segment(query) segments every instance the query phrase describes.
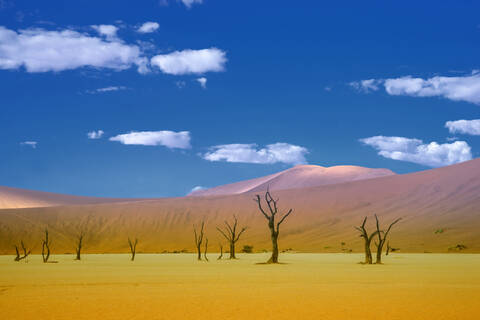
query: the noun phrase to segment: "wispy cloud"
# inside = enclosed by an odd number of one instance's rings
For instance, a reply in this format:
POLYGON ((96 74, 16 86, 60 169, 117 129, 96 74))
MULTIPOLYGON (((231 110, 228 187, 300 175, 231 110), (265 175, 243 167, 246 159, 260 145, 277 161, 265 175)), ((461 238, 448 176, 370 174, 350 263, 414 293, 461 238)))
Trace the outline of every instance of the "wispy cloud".
POLYGON ((196 186, 190 190, 189 194, 194 193, 194 192, 204 190, 208 188, 201 186, 196 186))
POLYGON ((159 24, 156 22, 144 22, 137 30, 137 32, 142 33, 151 33, 155 31, 159 28, 159 24))
POLYGON ((465 161, 472 159, 471 148, 465 141, 456 141, 452 143, 447 143, 441 144, 434 142, 426 144, 421 140, 402 137, 388 136, 375 136, 359 140, 362 142, 378 150, 378 154, 386 158, 403 161, 411 162, 432 167, 439 167, 465 161))
POLYGON ((377 91, 381 84, 389 95, 402 95, 416 97, 441 97, 455 101, 463 101, 476 104, 480 104, 480 73, 473 71, 470 75, 450 77, 446 76, 437 76, 425 79, 408 76, 386 79, 372 79, 359 81, 350 83, 350 85, 359 90, 366 92, 377 91))
POLYGON ((305 155, 309 152, 306 148, 286 143, 276 143, 268 145, 264 148, 258 149, 256 144, 233 144, 219 145, 211 147, 209 152, 202 155, 203 158, 210 161, 221 161, 241 163, 273 164, 275 163, 298 164, 306 163, 305 155))
POLYGON ((41 29, 31 29, 15 31, 0 26, 0 69, 17 69, 24 67, 27 72, 47 72, 52 71, 57 72, 85 67, 102 68, 117 70, 124 70, 136 65, 140 73, 148 73, 148 59, 144 57, 138 45, 129 45, 118 39, 110 37, 117 32, 112 29, 98 26, 97 31, 101 33, 102 37, 93 36, 72 30, 52 31, 41 29))
POLYGON ((92 131, 87 133, 87 137, 90 139, 99 139, 103 136, 104 132, 103 130, 98 130, 96 131, 92 131))
POLYGON ((102 93, 118 91, 127 89, 127 87, 123 86, 107 86, 109 87, 105 87, 92 90, 87 90, 86 92, 91 94, 102 93))
POLYGON ((225 51, 215 48, 208 48, 210 49, 193 50, 189 49, 181 51, 177 51, 167 54, 154 56, 151 60, 151 65, 159 68, 163 73, 175 75, 194 74, 200 74, 208 72, 217 72, 224 71, 227 60, 225 51))
POLYGON ((197 78, 196 80, 200 85, 203 89, 206 89, 207 79, 208 78, 202 77, 201 78, 197 78))
POLYGON ((118 27, 117 27, 113 25, 92 25, 92 28, 98 32, 101 36, 105 36, 108 40, 115 40, 117 39, 117 35, 118 27))
POLYGON ((202 4, 203 2, 203 0, 180 0, 187 8, 191 8, 194 4, 202 4))
POLYGON ((187 149, 191 148, 190 141, 190 131, 173 132, 175 131, 133 131, 129 133, 122 134, 109 138, 110 141, 116 141, 126 145, 133 145, 156 146, 164 146, 170 148, 187 149))
POLYGON ((448 128, 449 132, 453 134, 460 133, 460 134, 475 135, 480 135, 480 119, 476 119, 474 120, 465 120, 447 121, 445 125, 446 128, 448 128))
POLYGON ((22 142, 19 144, 29 146, 35 149, 37 146, 38 142, 34 141, 26 141, 22 142))

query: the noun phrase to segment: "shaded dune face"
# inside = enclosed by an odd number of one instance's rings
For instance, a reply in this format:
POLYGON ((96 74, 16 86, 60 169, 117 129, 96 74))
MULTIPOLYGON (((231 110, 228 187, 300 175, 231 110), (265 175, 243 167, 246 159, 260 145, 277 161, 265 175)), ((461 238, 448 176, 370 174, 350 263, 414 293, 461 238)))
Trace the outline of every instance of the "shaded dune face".
POLYGON ((259 178, 238 182, 209 189, 192 192, 189 196, 212 196, 264 191, 268 188, 272 191, 299 188, 312 187, 375 178, 385 176, 395 175, 392 171, 387 169, 374 169, 355 166, 344 166, 324 167, 313 165, 300 165, 272 175, 259 178))
MULTIPOLYGON (((368 215, 367 229, 371 232, 374 228, 374 214, 378 215, 383 226, 402 216, 401 222, 396 225, 390 234, 390 245, 404 252, 448 252, 448 248, 461 244, 467 247, 463 252, 480 252, 480 163, 480 158, 456 165, 403 175, 394 175, 320 186, 272 191, 273 196, 279 199, 280 215, 292 207, 294 211, 281 226, 279 240, 280 250, 289 248, 303 252, 339 252, 344 248, 358 252, 362 251, 363 243, 354 227, 360 225, 364 217, 368 215)), ((0 210, 0 253, 14 253, 13 245, 23 239, 37 254, 41 249, 42 232, 46 226, 50 229, 53 253, 73 252, 75 247, 75 237, 81 230, 86 232, 84 247, 86 252, 97 253, 129 252, 127 237, 139 238, 138 252, 194 251, 193 225, 205 220, 210 252, 218 251, 218 244, 224 239, 215 229, 236 214, 240 225, 249 227, 238 243, 239 248, 246 244, 254 246, 254 251, 269 250, 271 245, 267 221, 259 212, 253 199, 257 191, 250 191, 241 194, 157 199, 127 202, 0 210)))

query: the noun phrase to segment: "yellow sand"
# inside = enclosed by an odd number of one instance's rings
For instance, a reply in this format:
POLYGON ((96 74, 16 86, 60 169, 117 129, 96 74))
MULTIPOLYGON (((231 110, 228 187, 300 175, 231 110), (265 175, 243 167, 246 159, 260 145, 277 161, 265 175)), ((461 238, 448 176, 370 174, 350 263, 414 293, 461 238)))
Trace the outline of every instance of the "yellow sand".
POLYGON ((291 254, 280 255, 284 265, 255 265, 267 259, 267 254, 240 255, 238 261, 216 260, 216 254, 210 254, 210 262, 197 262, 192 254, 139 254, 135 262, 129 262, 129 255, 85 255, 83 261, 75 262, 72 255, 56 255, 57 264, 42 264, 40 256, 31 256, 28 263, 15 263, 12 256, 0 256, 0 319, 10 320, 21 319, 103 319, 287 319, 389 319, 430 319, 467 320, 480 319, 480 254, 396 254, 386 257, 384 265, 358 265, 363 256, 356 254, 291 254))

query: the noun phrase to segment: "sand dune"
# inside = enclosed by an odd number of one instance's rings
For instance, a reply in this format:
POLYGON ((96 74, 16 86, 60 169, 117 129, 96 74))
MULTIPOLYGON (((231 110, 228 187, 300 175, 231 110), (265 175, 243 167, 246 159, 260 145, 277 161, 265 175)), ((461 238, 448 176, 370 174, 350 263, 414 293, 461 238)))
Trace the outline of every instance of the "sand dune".
POLYGON ((87 197, 75 196, 53 193, 37 191, 22 189, 0 186, 0 209, 19 208, 48 207, 54 206, 77 205, 88 204, 105 203, 118 202, 131 201, 131 200, 107 198, 87 197))
POLYGON ((193 191, 189 196, 212 196, 234 194, 263 191, 268 188, 272 191, 299 188, 319 186, 375 178, 385 176, 394 175, 393 171, 386 169, 374 169, 355 166, 343 166, 325 167, 313 165, 299 165, 278 173, 263 177, 239 182, 220 186, 204 190, 193 191))
MULTIPOLYGON (((365 215, 370 216, 368 228, 373 229, 373 214, 376 213, 384 224, 398 217, 404 218, 391 232, 391 245, 400 248, 402 252, 448 252, 448 248, 461 244, 467 246, 466 252, 480 252, 480 158, 456 165, 404 175, 392 175, 378 178, 314 187, 274 191, 274 196, 280 198, 279 206, 282 211, 292 207, 295 211, 281 227, 280 247, 305 252, 337 252, 344 247, 358 252, 362 250, 362 243, 353 227, 359 224, 365 215)), ((46 226, 50 229, 54 251, 59 253, 73 252, 75 234, 84 229, 88 235, 85 240, 85 251, 94 253, 111 252, 128 252, 127 237, 139 237, 138 251, 157 252, 194 249, 192 226, 204 219, 212 251, 216 250, 222 238, 215 228, 236 213, 241 224, 250 226, 239 242, 239 246, 246 244, 253 245, 256 252, 269 248, 269 236, 265 218, 258 211, 252 199, 256 191, 235 195, 171 198, 121 203, 110 203, 70 206, 0 210, 0 253, 12 253, 14 243, 23 239, 38 253, 40 249, 42 231, 46 226)))

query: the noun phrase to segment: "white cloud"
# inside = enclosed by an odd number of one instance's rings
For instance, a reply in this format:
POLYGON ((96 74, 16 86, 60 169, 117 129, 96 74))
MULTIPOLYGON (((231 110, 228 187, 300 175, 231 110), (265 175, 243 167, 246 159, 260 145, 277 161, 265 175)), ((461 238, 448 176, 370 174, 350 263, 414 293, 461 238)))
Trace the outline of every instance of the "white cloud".
POLYGON ((83 67, 106 68, 117 70, 124 70, 136 65, 140 73, 148 73, 148 59, 142 55, 140 48, 136 45, 128 45, 117 39, 104 39, 71 30, 55 31, 49 31, 42 29, 31 29, 16 31, 10 30, 0 26, 0 69, 17 69, 23 67, 29 72, 64 71, 83 67))
POLYGON ((349 83, 355 88, 366 92, 378 90, 378 86, 382 83, 388 95, 403 95, 417 97, 441 97, 456 101, 464 101, 476 104, 480 104, 480 73, 473 71, 471 75, 451 77, 443 76, 437 76, 425 79, 406 76, 398 78, 382 79, 372 79, 349 83))
POLYGON ((38 143, 35 141, 26 141, 19 143, 22 145, 26 145, 31 147, 35 149, 38 143))
POLYGON ((163 72, 167 74, 177 75, 190 74, 199 74, 207 72, 219 72, 225 70, 226 56, 225 52, 216 48, 210 48, 208 49, 194 50, 188 49, 181 51, 177 51, 167 54, 154 56, 151 60, 151 64, 159 68, 163 72))
POLYGON ((151 33, 155 31, 159 28, 159 24, 156 22, 146 22, 140 27, 139 27, 137 31, 140 33, 151 33))
POLYGON ((87 133, 88 138, 91 139, 99 139, 103 136, 104 132, 103 130, 98 130, 96 131, 92 131, 87 133))
POLYGON ((118 27, 111 25, 92 25, 92 28, 97 31, 100 35, 104 36, 109 40, 114 40, 118 37, 117 36, 118 27))
POLYGON ((100 93, 111 92, 116 91, 125 90, 128 88, 124 86, 110 86, 108 87, 100 88, 93 90, 87 90, 87 93, 95 94, 96 93, 100 93))
POLYGON ((121 134, 110 138, 109 141, 117 141, 123 144, 128 145, 160 146, 164 146, 170 148, 188 149, 191 147, 190 142, 190 132, 186 131, 177 132, 169 131, 143 131, 137 132, 133 131, 126 134, 121 134))
POLYGON ((196 187, 192 188, 190 192, 189 193, 189 194, 194 192, 204 190, 208 188, 201 186, 194 186, 196 187))
POLYGON ((211 147, 209 152, 205 153, 202 157, 207 160, 212 161, 220 161, 246 163, 271 164, 275 163, 298 164, 306 163, 305 154, 309 153, 306 148, 286 143, 277 143, 268 145, 264 148, 258 149, 256 144, 235 144, 219 145, 211 147))
POLYGON ((465 120, 447 121, 445 125, 446 128, 448 128, 449 132, 453 134, 458 133, 463 134, 476 135, 480 135, 480 119, 475 119, 477 120, 465 120))
POLYGON ((193 4, 199 4, 203 3, 203 0, 180 0, 187 8, 191 8, 193 4))
POLYGON ((372 79, 367 79, 369 80, 364 80, 351 82, 348 84, 357 90, 360 91, 367 93, 371 91, 377 91, 381 82, 380 80, 372 79))
POLYGON ((207 79, 208 78, 202 77, 201 78, 197 78, 196 80, 200 85, 203 89, 206 89, 207 79))
POLYGON ((465 141, 457 141, 450 143, 439 144, 435 141, 425 145, 422 140, 399 137, 373 136, 359 141, 374 148, 379 151, 378 154, 386 158, 416 163, 432 167, 439 167, 465 161, 472 159, 471 148, 465 141))

